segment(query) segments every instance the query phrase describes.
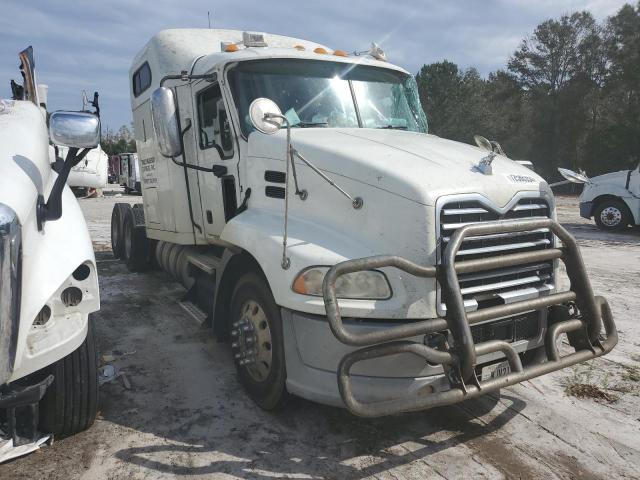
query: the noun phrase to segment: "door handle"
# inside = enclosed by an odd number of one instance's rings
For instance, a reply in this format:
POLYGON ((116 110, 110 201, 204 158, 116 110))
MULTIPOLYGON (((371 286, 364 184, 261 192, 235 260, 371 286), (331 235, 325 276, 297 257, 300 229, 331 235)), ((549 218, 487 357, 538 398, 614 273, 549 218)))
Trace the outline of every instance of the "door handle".
POLYGON ((215 165, 212 167, 212 171, 215 176, 219 178, 227 174, 227 167, 222 165, 215 165))

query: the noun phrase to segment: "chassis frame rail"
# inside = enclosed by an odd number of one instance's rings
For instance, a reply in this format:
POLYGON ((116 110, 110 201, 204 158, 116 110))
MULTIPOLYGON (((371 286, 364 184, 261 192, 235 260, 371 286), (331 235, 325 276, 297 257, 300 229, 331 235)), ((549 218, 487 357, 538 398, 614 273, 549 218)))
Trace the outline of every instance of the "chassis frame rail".
POLYGON ((594 296, 576 240, 559 223, 551 219, 533 219, 529 220, 507 220, 468 225, 455 231, 444 253, 441 266, 425 268, 399 256, 376 256, 345 261, 333 266, 326 274, 323 285, 323 296, 330 328, 338 340, 350 346, 365 347, 348 354, 341 360, 337 373, 339 390, 344 403, 351 412, 359 416, 372 417, 430 408, 455 403, 608 353, 617 344, 617 333, 609 305, 604 298, 594 296), (400 325, 382 330, 358 334, 350 331, 343 324, 335 288, 336 280, 343 274, 382 267, 394 267, 419 277, 437 278, 443 290, 447 312, 445 318, 435 318, 400 325), (570 290, 466 313, 457 275, 556 259, 563 261, 570 281, 570 290), (367 403, 358 402, 353 393, 350 370, 354 364, 365 360, 398 354, 409 353, 443 366, 452 382, 450 390, 432 394, 367 403), (580 317, 565 319, 549 325, 544 341, 548 361, 524 368, 515 349, 506 341, 491 341, 475 344, 470 329, 471 324, 563 304, 576 303, 580 317), (471 236, 526 231, 546 227, 562 241, 562 247, 474 260, 455 261, 456 255, 465 238, 471 236), (476 377, 475 367, 478 356, 501 351, 509 362, 511 374, 482 382, 476 377), (408 337, 439 332, 449 330, 454 341, 448 350, 439 350, 420 343, 404 340, 408 337), (573 353, 561 358, 556 346, 556 340, 561 333, 570 333, 579 341, 571 342, 577 350, 573 353), (600 334, 604 324, 605 338, 600 334))

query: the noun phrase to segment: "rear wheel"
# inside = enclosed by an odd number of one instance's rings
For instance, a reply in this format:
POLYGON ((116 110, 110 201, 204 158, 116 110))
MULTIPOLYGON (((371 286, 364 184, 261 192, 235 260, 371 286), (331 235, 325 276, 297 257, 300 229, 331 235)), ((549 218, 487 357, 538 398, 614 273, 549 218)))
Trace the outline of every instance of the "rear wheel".
POLYGON ((606 199, 599 203, 594 214, 594 218, 597 226, 603 230, 610 231, 616 231, 624 229, 630 222, 628 210, 626 206, 622 201, 615 199, 606 199))
POLYGON ((135 209, 131 208, 126 214, 124 219, 123 234, 123 257, 128 269, 132 272, 141 272, 146 270, 150 267, 152 250, 151 245, 146 236, 146 231, 144 225, 139 225, 136 219, 136 214, 135 209))
POLYGON ((273 410, 283 406, 288 396, 285 385, 286 375, 283 334, 280 313, 269 287, 264 279, 256 273, 247 273, 241 277, 237 284, 232 297, 231 311, 232 329, 231 333, 233 354, 239 380, 255 403, 265 410, 273 410))
POLYGON ((111 244, 114 257, 118 258, 122 258, 123 254, 123 232, 124 220, 127 211, 131 209, 131 205, 124 203, 116 203, 113 208, 111 219, 111 244))
POLYGON ((94 423, 98 406, 98 386, 97 353, 91 319, 89 319, 87 335, 80 347, 70 354, 43 370, 43 374, 47 375, 52 374, 54 378, 53 382, 49 387, 39 405, 40 418, 39 429, 44 432, 60 436, 72 435, 88 428, 94 423))

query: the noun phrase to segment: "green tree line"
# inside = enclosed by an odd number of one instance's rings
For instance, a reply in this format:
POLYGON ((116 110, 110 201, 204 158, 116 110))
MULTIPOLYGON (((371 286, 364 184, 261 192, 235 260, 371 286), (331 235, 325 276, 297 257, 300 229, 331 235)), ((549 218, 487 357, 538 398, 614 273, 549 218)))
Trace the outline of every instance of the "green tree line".
POLYGON ((473 68, 463 70, 450 60, 424 65, 416 76, 422 104, 428 116, 430 132, 443 137, 470 143, 476 133, 499 142, 511 158, 531 160, 539 172, 548 177, 557 177, 556 167, 562 166, 574 169, 584 169, 590 175, 635 167, 640 160, 640 2, 634 6, 626 4, 616 14, 600 23, 587 11, 579 12, 544 21, 519 46, 509 59, 505 68, 491 73, 485 79, 473 68))
POLYGON ((130 129, 126 125, 122 125, 116 132, 108 128, 103 133, 101 141, 101 146, 104 152, 109 156, 116 155, 121 153, 136 152, 136 144, 130 129))

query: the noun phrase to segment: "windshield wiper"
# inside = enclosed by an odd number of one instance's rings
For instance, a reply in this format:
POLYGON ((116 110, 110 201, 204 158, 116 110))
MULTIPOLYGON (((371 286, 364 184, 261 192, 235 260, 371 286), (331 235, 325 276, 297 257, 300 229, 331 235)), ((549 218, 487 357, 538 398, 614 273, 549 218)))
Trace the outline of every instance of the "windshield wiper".
POLYGON ((377 127, 375 128, 382 129, 392 129, 405 130, 409 129, 405 126, 398 126, 389 125, 381 127, 377 127))
POLYGON ((328 122, 300 122, 293 125, 291 126, 294 127, 307 128, 319 126, 328 126, 328 122))

